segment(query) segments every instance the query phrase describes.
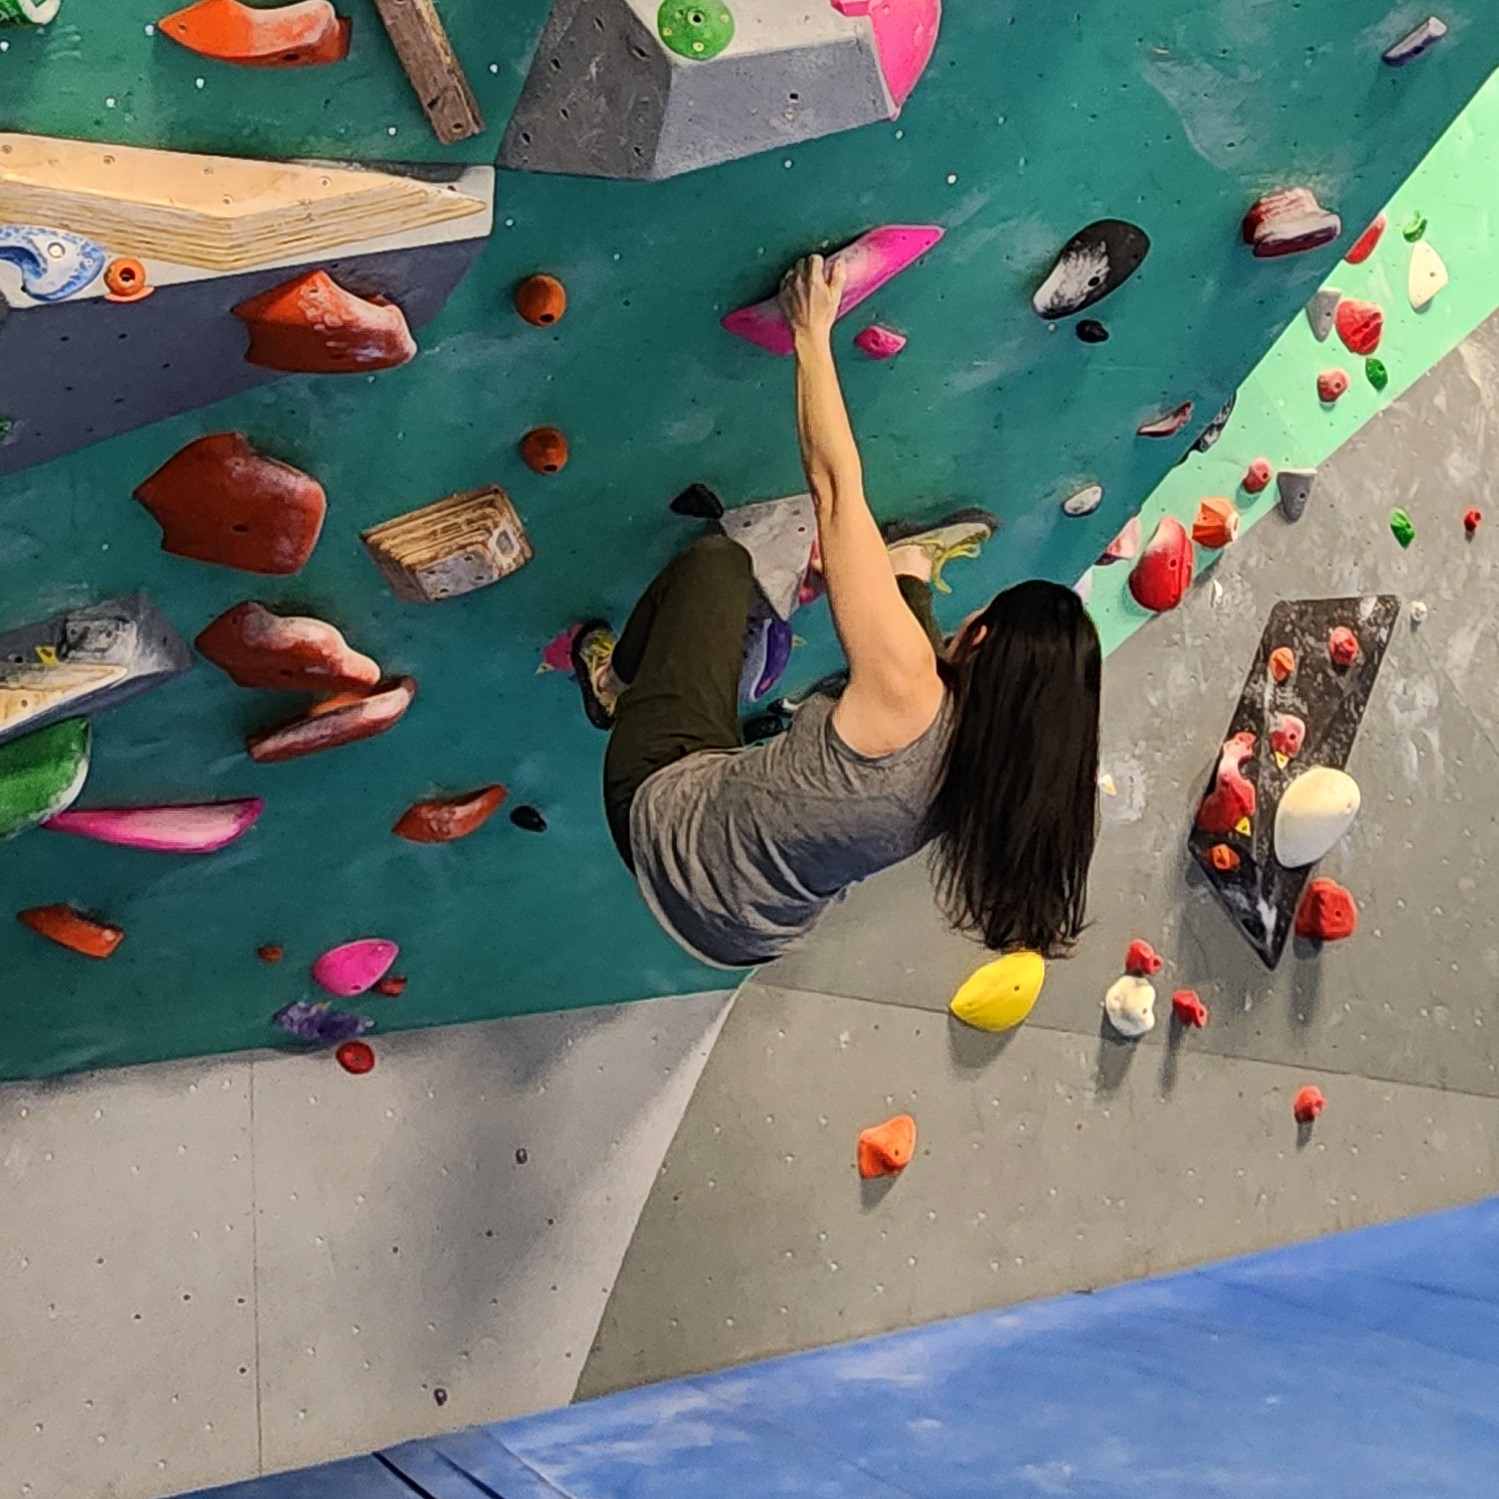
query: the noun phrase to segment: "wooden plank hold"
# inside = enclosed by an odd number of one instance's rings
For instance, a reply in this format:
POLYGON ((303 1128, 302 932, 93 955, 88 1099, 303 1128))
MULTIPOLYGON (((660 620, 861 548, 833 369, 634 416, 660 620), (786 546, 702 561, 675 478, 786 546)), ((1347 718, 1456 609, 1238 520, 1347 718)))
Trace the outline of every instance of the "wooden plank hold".
POLYGON ((367 550, 398 596, 412 602, 434 602, 483 588, 518 570, 535 555, 517 512, 502 488, 492 485, 456 494, 417 511, 388 520, 361 534, 367 550))
POLYGON ((485 125, 476 100, 432 0, 374 0, 401 63, 439 140, 449 145, 483 133, 485 125))

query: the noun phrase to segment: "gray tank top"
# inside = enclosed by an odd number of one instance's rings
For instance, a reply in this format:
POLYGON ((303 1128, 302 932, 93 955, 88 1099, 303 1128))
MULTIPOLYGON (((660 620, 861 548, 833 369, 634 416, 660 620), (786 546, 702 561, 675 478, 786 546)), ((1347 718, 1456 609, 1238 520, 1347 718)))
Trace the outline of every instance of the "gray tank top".
POLYGON ((836 698, 818 695, 801 704, 786 733, 768 743, 734 751, 696 753, 655 773, 638 789, 631 807, 630 832, 637 877, 646 902, 666 930, 693 956, 716 967, 750 967, 776 959, 813 927, 825 909, 855 883, 916 853, 924 845, 923 825, 942 773, 950 725, 950 696, 923 737, 901 750, 878 758, 861 755, 845 744, 830 722, 836 698))

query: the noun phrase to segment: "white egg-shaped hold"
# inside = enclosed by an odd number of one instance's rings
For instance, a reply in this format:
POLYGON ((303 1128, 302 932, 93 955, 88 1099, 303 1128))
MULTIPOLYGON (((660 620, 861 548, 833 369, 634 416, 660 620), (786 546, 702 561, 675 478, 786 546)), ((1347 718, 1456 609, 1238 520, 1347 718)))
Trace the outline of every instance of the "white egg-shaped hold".
POLYGON ((1275 858, 1284 868, 1299 868, 1315 863, 1335 845, 1353 823, 1360 806, 1360 792, 1356 781, 1344 771, 1325 767, 1314 767, 1301 774, 1285 790, 1277 808, 1274 831, 1275 858))
POLYGON ((1154 1007, 1156 998, 1154 986, 1145 979, 1134 975, 1124 975, 1106 991, 1104 1006, 1109 1022, 1124 1037, 1136 1039, 1148 1033, 1155 1025, 1154 1007))

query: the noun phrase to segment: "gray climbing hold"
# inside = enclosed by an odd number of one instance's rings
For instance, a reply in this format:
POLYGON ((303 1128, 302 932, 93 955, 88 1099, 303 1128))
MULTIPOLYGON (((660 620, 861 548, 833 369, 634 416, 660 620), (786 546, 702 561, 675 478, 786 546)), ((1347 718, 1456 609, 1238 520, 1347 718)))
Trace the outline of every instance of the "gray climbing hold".
POLYGON ((1340 291, 1331 287, 1323 287, 1315 293, 1306 305, 1305 312, 1314 337, 1319 342, 1325 342, 1334 328, 1337 308, 1342 296, 1340 291))
POLYGON ((1299 520, 1304 512, 1317 476, 1316 468, 1283 468, 1277 472, 1277 483, 1279 494, 1279 507, 1289 521, 1299 520))
POLYGON ((788 620, 797 606, 798 596, 808 568, 816 532, 815 510, 808 493, 741 506, 725 513, 716 523, 725 535, 742 545, 750 554, 755 578, 767 603, 781 620, 788 620))
POLYGON ((1447 34, 1448 25, 1433 15, 1425 20, 1408 34, 1384 52, 1383 59, 1386 64, 1395 67, 1401 67, 1421 56, 1447 34))

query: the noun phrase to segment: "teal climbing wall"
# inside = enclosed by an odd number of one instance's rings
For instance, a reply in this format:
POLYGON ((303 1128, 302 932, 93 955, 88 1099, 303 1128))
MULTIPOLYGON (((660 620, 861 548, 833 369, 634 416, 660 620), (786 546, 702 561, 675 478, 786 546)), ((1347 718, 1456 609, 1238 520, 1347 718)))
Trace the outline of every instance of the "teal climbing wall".
MULTIPOLYGON (((1239 217, 1261 191, 1304 182, 1344 216, 1347 245, 1499 62, 1499 3, 1470 0, 1442 7, 1451 33, 1427 58, 1396 72, 1379 53, 1426 13, 1419 8, 1143 0, 1070 13, 998 0, 950 2, 933 63, 899 121, 653 185, 502 173, 493 241, 406 366, 369 379, 291 379, 0 481, 0 628, 144 586, 189 638, 220 610, 247 596, 332 618, 358 647, 422 684, 408 719, 383 738, 291 764, 255 768, 240 751, 242 734, 278 712, 208 666, 101 719, 85 806, 262 794, 269 808, 251 836, 211 859, 166 858, 33 831, 0 849, 0 890, 9 909, 65 899, 104 912, 129 932, 115 958, 93 964, 0 922, 0 1076, 30 1075, 273 1043, 269 1015, 307 990, 306 964, 328 944, 375 933, 400 941, 407 993, 365 1006, 388 1029, 708 988, 718 982, 658 934, 613 856, 597 808, 601 737, 585 726, 566 678, 534 672, 544 642, 586 612, 618 614, 689 530, 665 505, 690 480, 707 480, 732 504, 797 487, 788 366, 719 330, 722 312, 765 294, 790 257, 888 222, 943 224, 942 245, 861 310, 910 334, 901 358, 873 366, 848 350, 857 316, 838 338, 874 503, 883 516, 980 502, 1002 513, 1005 531, 949 602, 954 615, 1005 582, 1033 573, 1072 581, 1163 476, 1186 443, 1135 438, 1138 423, 1191 397, 1205 419, 1235 388, 1336 260, 1337 250, 1257 263, 1238 242, 1239 217), (317 475, 329 490, 329 520, 313 560, 294 579, 259 579, 168 557, 130 489, 189 438, 231 427, 317 475), (526 520, 537 561, 498 586, 431 609, 401 604, 387 592, 356 538, 372 522, 486 480, 505 484, 526 520), (1139 222, 1155 244, 1142 272, 1099 309, 1114 337, 1092 348, 1034 318, 1028 296, 1069 234, 1105 214, 1139 222), (412 799, 494 780, 546 811, 551 831, 536 837, 499 820, 463 844, 423 849, 390 837, 389 824, 412 799), (508 302, 514 280, 538 268, 561 275, 572 297, 567 320, 547 333, 520 324, 508 302), (534 477, 515 457, 515 439, 540 422, 567 430, 574 458, 557 478, 534 477), (1090 519, 1064 519, 1058 500, 1089 478, 1108 496, 1090 519), (286 948, 276 968, 254 957, 266 941, 286 948)), ((485 138, 444 149, 431 136, 367 2, 343 0, 356 28, 351 60, 322 71, 241 72, 194 57, 150 33, 154 7, 66 0, 60 21, 40 32, 9 31, 0 58, 0 127, 106 140, 248 154, 490 162, 547 9, 544 0, 450 0, 442 8, 490 123, 485 138)), ((831 665, 832 637, 821 609, 802 618, 793 682, 831 665)))

